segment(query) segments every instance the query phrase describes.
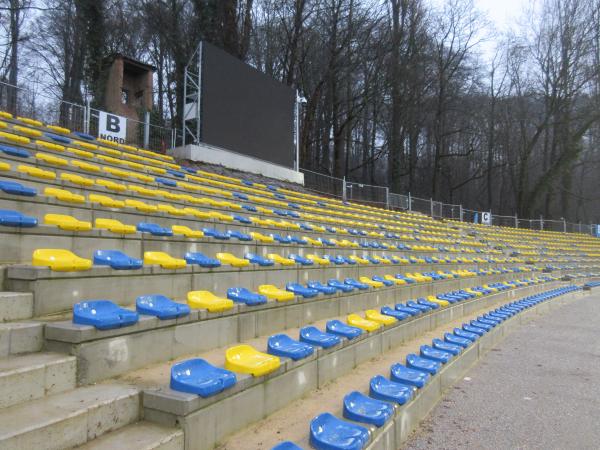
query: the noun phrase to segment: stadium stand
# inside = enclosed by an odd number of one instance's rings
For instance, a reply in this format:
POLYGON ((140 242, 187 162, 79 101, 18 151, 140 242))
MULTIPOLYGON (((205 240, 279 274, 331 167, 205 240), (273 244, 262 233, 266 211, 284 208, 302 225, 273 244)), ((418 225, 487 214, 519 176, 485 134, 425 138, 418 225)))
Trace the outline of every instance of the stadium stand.
MULTIPOLYGON (((172 157, 96 138, 1 112, 0 119, 0 262, 1 266, 0 323, 0 448, 113 448, 210 449, 227 437, 409 339, 476 312, 476 318, 439 338, 369 382, 368 392, 357 386, 340 402, 341 410, 322 414, 306 425, 306 444, 319 449, 394 448, 404 435, 393 431, 407 411, 432 386, 447 385, 474 357, 483 341, 489 347, 500 331, 524 311, 554 299, 578 295, 597 286, 600 241, 592 236, 496 227, 433 219, 422 214, 387 210, 204 171, 178 164, 172 157)), ((277 449, 299 448, 296 443, 282 442, 277 449)))

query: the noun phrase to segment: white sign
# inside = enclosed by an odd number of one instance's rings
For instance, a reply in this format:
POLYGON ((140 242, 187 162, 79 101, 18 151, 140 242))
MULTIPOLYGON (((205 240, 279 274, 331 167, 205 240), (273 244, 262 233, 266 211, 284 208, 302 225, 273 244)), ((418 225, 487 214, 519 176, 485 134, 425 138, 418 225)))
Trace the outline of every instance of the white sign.
POLYGON ((99 126, 98 137, 107 140, 117 142, 122 144, 126 144, 127 119, 124 117, 112 114, 100 110, 99 115, 99 126))
POLYGON ((492 221, 492 216, 490 212, 482 212, 481 217, 481 222, 482 224, 491 225, 492 221))

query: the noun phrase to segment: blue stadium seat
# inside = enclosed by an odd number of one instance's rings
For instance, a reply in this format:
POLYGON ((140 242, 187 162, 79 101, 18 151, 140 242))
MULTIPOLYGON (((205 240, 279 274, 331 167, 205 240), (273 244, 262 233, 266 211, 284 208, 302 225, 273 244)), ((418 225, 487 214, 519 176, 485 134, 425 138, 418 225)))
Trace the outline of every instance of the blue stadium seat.
POLYGON ((195 174, 199 171, 197 169, 189 167, 182 166, 182 169, 189 173, 194 174, 195 174))
POLYGON ((341 338, 337 335, 323 332, 317 328, 313 326, 307 326, 300 329, 300 341, 305 342, 312 345, 319 346, 325 348, 329 348, 338 344, 341 342, 341 338))
POLYGON ((441 367, 441 363, 439 362, 428 359, 426 359, 411 353, 406 356, 406 363, 407 367, 417 370, 427 372, 433 375, 439 371, 441 367))
POLYGON ((76 131, 72 133, 72 134, 78 137, 86 140, 93 141, 96 139, 95 137, 89 134, 81 132, 76 131))
POLYGON ((109 266, 116 270, 136 270, 142 268, 143 264, 143 260, 134 258, 131 257, 118 250, 98 250, 94 252, 93 261, 94 265, 105 266, 109 266))
POLYGON ((310 427, 310 435, 309 439, 311 446, 318 450, 360 450, 366 445, 369 439, 369 430, 362 426, 339 419, 329 413, 323 413, 314 418, 311 422, 310 427))
POLYGON ((396 304, 395 306, 395 310, 414 316, 421 314, 422 312, 420 309, 409 307, 405 305, 401 304, 396 304))
POLYGON ((241 287, 232 287, 227 289, 227 298, 236 302, 240 303, 244 303, 247 305, 252 306, 266 303, 268 301, 267 297, 261 294, 256 293, 252 292, 245 288, 241 287))
POLYGON ((5 226, 29 228, 38 226, 38 221, 36 218, 27 216, 17 211, 9 210, 0 210, 0 225, 5 226))
POLYGON ((234 220, 235 220, 243 224, 251 224, 252 222, 250 219, 244 216, 239 215, 235 214, 236 215, 233 215, 234 220))
POLYGON ((291 254, 290 253, 289 258, 294 260, 297 263, 303 265, 313 265, 314 263, 312 260, 308 259, 296 254, 291 254))
MULTIPOLYGON (((436 309, 431 306, 424 305, 411 300, 406 302, 406 306, 410 307, 411 308, 419 310, 422 312, 427 312, 433 309, 436 309)), ((436 304, 436 305, 439 309, 439 305, 436 304)))
POLYGON ((214 228, 210 228, 206 227, 205 228, 201 228, 205 236, 211 237, 215 239, 224 240, 229 240, 230 238, 229 234, 226 233, 228 232, 222 232, 214 228))
POLYGON ((286 290, 294 293, 294 294, 302 296, 304 298, 311 298, 315 297, 319 295, 319 290, 309 288, 297 283, 290 282, 286 284, 286 290))
POLYGON ((275 261, 250 252, 245 254, 244 258, 248 260, 253 264, 256 264, 260 266, 273 266, 275 261))
POLYGON ((346 263, 346 259, 340 255, 336 256, 326 254, 325 256, 324 254, 324 258, 329 260, 332 263, 337 265, 341 265, 346 263))
POLYGON ((308 231, 313 231, 313 227, 311 225, 304 223, 303 223, 299 225, 303 230, 308 231))
POLYGON ((479 338, 480 334, 475 333, 462 329, 458 328, 454 328, 454 335, 455 335, 462 338, 467 339, 473 342, 479 338))
POLYGON ((168 173, 178 178, 182 178, 184 179, 186 178, 186 174, 180 171, 168 168, 167 170, 166 168, 167 172, 168 173))
POLYGON ((437 303, 429 301, 423 298, 418 298, 416 302, 420 305, 426 306, 432 309, 439 309, 440 307, 441 306, 437 303))
POLYGON ((348 419, 381 427, 391 418, 394 413, 394 406, 390 403, 369 397, 357 391, 353 391, 345 396, 343 402, 343 416, 348 419))
POLYGON ((170 385, 171 389, 178 391, 196 394, 202 397, 208 397, 219 393, 231 387, 236 384, 237 380, 235 373, 225 369, 216 367, 202 359, 198 358, 184 361, 174 364, 171 369, 171 376, 170 385))
POLYGON ((165 228, 157 224, 144 222, 139 222, 136 227, 139 232, 149 233, 155 236, 173 236, 173 233, 171 229, 165 228))
POLYGON ((411 385, 420 388, 424 387, 430 378, 430 374, 424 371, 407 367, 399 363, 397 363, 391 366, 390 375, 391 380, 400 383, 411 385))
POLYGON ((374 276, 371 278, 375 281, 383 283, 386 286, 391 286, 395 284, 393 281, 389 280, 386 279, 380 276, 374 276))
POLYGON ((417 389, 415 386, 396 382, 390 380, 381 375, 376 375, 370 381, 370 388, 369 395, 376 399, 394 402, 402 405, 410 401, 417 389))
POLYGON ((338 335, 344 337, 348 339, 352 339, 359 336, 363 333, 363 330, 357 327, 351 326, 344 323, 339 320, 335 319, 327 322, 326 327, 327 332, 338 335))
POLYGON ((0 151, 8 155, 16 157, 27 158, 31 156, 29 152, 26 149, 14 147, 9 146, 0 144, 0 151))
POLYGON ((472 341, 468 339, 460 337, 450 333, 445 333, 444 336, 444 341, 448 343, 466 348, 472 343, 472 341))
POLYGON ((63 144, 71 144, 72 140, 69 138, 65 136, 57 135, 53 133, 45 132, 45 136, 53 140, 54 141, 59 142, 63 144))
POLYGON ((292 242, 297 244, 300 245, 305 245, 307 244, 307 240, 297 236, 290 236, 292 242))
POLYGON ((208 257, 202 253, 198 252, 187 252, 184 258, 187 264, 193 265, 197 265, 208 268, 213 268, 221 266, 221 262, 217 259, 208 257))
POLYGON ((443 364, 447 363, 451 360, 453 355, 448 352, 436 349, 428 345, 422 345, 420 348, 420 356, 426 359, 439 362, 443 364))
POLYGON ((155 177, 155 181, 160 184, 171 187, 176 187, 177 185, 177 181, 162 177, 155 177))
POLYGON ((432 347, 435 349, 450 353, 453 355, 457 355, 461 353, 463 348, 462 346, 450 343, 435 337, 432 341, 432 347))
POLYGON ((17 182, 11 181, 0 181, 0 190, 1 190, 9 194, 15 195, 28 196, 33 197, 37 195, 37 190, 32 187, 25 186, 17 182))
POLYGON ((190 307, 186 304, 177 303, 165 296, 157 294, 140 296, 136 300, 136 310, 141 314, 150 315, 155 316, 162 320, 173 319, 186 316, 190 313, 190 307))
POLYGON ((352 288, 357 288, 360 290, 366 290, 370 287, 366 284, 360 282, 352 278, 346 278, 344 281, 345 284, 354 287, 352 288))
POLYGON ((235 238, 241 241, 251 241, 252 237, 248 234, 238 231, 233 230, 229 230, 225 233, 231 238, 235 238))
POLYGON ((246 210, 252 212, 256 212, 257 210, 257 208, 255 206, 251 205, 243 205, 242 207, 246 210))
POLYGON ((233 197, 238 199, 246 201, 248 200, 248 196, 245 194, 237 192, 234 192, 233 195, 233 197))
POLYGON ((314 353, 314 347, 309 344, 295 340, 284 334, 277 334, 272 336, 268 339, 267 350, 268 353, 276 356, 287 357, 296 360, 306 358, 314 353))
POLYGON ((138 313, 120 307, 116 304, 107 300, 91 300, 77 303, 73 307, 73 323, 84 325, 90 325, 102 330, 118 328, 135 324, 138 320, 138 313))
POLYGON ((273 447, 272 448, 271 450, 303 450, 302 448, 290 441, 285 441, 280 443, 273 447))
POLYGON ((352 292, 355 288, 352 286, 344 283, 336 279, 333 278, 328 280, 328 286, 330 286, 336 288, 336 289, 346 293, 347 292, 352 292))
POLYGON ((324 294, 329 295, 335 294, 337 290, 335 287, 323 285, 321 282, 317 281, 307 281, 307 286, 312 289, 315 289, 320 292, 324 294))
POLYGON ((411 315, 404 312, 395 310, 388 306, 385 306, 380 309, 381 314, 387 315, 395 318, 400 321, 409 318, 411 315))

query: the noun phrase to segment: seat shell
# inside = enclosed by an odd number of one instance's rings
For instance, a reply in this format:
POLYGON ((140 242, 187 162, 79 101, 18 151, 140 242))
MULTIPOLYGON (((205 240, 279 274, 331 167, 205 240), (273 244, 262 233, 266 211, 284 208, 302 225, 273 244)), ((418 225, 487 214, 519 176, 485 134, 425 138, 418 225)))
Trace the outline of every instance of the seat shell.
POLYGON ((198 265, 202 267, 210 268, 221 267, 221 262, 215 258, 211 258, 199 252, 187 252, 184 258, 187 264, 198 265))
POLYGON ((187 305, 175 302, 164 295, 157 294, 140 296, 136 300, 136 310, 141 314, 150 315, 155 316, 162 320, 173 319, 189 315, 190 311, 190 307, 187 305))
POLYGON ((216 296, 212 292, 204 290, 197 291, 190 291, 187 295, 187 302, 190 307, 196 309, 206 309, 210 312, 220 312, 229 310, 233 308, 234 304, 232 300, 216 296))
POLYGON ((246 259, 239 258, 229 253, 220 252, 216 254, 216 258, 223 264, 227 264, 239 268, 248 266, 251 262, 246 259))
POLYGON ((108 266, 116 270, 134 270, 141 269, 143 265, 143 261, 141 259, 133 258, 118 250, 97 250, 94 254, 93 259, 94 265, 104 266, 108 266))
POLYGON ((347 316, 347 323, 352 326, 357 327, 365 331, 373 332, 377 330, 382 327, 382 324, 374 321, 363 318, 357 314, 351 314, 347 316))
POLYGON ((182 259, 175 258, 164 252, 144 252, 144 264, 149 265, 158 265, 165 269, 181 269, 186 267, 186 261, 182 259))
POLYGON ((345 396, 343 400, 343 414, 345 418, 352 420, 369 424, 379 427, 383 426, 392 416, 395 409, 393 405, 387 402, 369 397, 357 391, 353 391, 345 396))
POLYGON ((78 303, 73 306, 73 323, 83 325, 91 325, 98 329, 104 330, 125 327, 136 323, 139 317, 137 312, 128 310, 120 307, 114 303, 108 300, 91 300, 78 303))
POLYGON ((38 226, 38 221, 36 218, 27 216, 17 211, 9 210, 0 210, 0 225, 5 226, 13 227, 30 228, 38 226))
POLYGON ((267 349, 268 353, 276 356, 287 357, 296 360, 306 358, 314 353, 314 347, 308 343, 297 341, 284 334, 277 334, 272 336, 268 340, 267 349))
POLYGON ((310 424, 310 434, 309 439, 311 446, 318 450, 362 450, 369 440, 370 434, 368 429, 360 425, 342 420, 329 413, 323 413, 314 418, 310 424))
POLYGON ((424 358, 411 353, 406 356, 406 365, 410 368, 417 370, 426 372, 434 375, 440 370, 441 366, 440 362, 429 359, 424 358))
POLYGON ((326 329, 328 333, 335 334, 346 338, 351 340, 359 336, 363 333, 363 330, 360 328, 348 325, 339 320, 335 319, 327 322, 326 329))
POLYGON ((174 364, 171 368, 171 373, 170 386, 173 390, 195 394, 205 398, 215 395, 233 386, 237 381, 236 375, 231 371, 213 366, 203 359, 197 358, 184 361, 174 364))
POLYGON ((227 289, 227 298, 235 302, 241 303, 245 303, 247 305, 252 306, 267 303, 267 297, 263 295, 256 293, 252 292, 246 288, 240 287, 232 287, 227 289))
POLYGON ((294 293, 277 288, 276 286, 267 284, 268 285, 259 285, 258 292, 263 295, 270 299, 273 299, 279 302, 283 302, 287 301, 294 300, 295 296, 294 293))
POLYGON ((431 376, 429 373, 422 370, 411 368, 397 362, 396 364, 392 365, 390 371, 390 376, 391 380, 399 383, 411 385, 421 389, 429 380, 431 376))
POLYGON ((316 346, 324 348, 329 348, 335 346, 341 342, 341 338, 337 335, 324 332, 313 326, 307 326, 300 329, 299 333, 300 341, 316 346))
POLYGON ((298 283, 287 283, 286 290, 300 296, 304 298, 313 298, 319 295, 319 290, 309 288, 302 285, 298 283))
POLYGON ((33 266, 48 266, 51 270, 61 272, 80 271, 90 270, 92 266, 92 260, 82 258, 67 250, 63 249, 38 249, 33 252, 32 263, 33 266))
POLYGON ((280 366, 280 358, 276 356, 260 352, 249 345, 243 344, 227 348, 225 358, 225 368, 235 372, 250 374, 256 377, 265 375, 277 370, 280 366))
POLYGON ((376 310, 365 310, 365 319, 373 321, 379 323, 385 326, 391 325, 399 321, 394 317, 387 315, 382 314, 376 310))
POLYGON ((402 405, 411 400, 417 389, 415 386, 396 382, 388 379, 381 375, 376 375, 370 381, 370 388, 369 395, 373 398, 380 400, 394 402, 402 405))

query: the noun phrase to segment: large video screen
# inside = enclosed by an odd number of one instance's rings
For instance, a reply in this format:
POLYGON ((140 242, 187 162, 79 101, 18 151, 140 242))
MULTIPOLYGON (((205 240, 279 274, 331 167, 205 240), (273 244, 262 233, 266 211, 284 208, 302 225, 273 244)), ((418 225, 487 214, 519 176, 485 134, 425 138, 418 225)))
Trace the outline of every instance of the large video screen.
POLYGON ((203 41, 201 109, 201 142, 220 147, 287 167, 293 168, 295 155, 293 142, 294 110, 295 93, 293 89, 277 81, 212 45, 203 41))

